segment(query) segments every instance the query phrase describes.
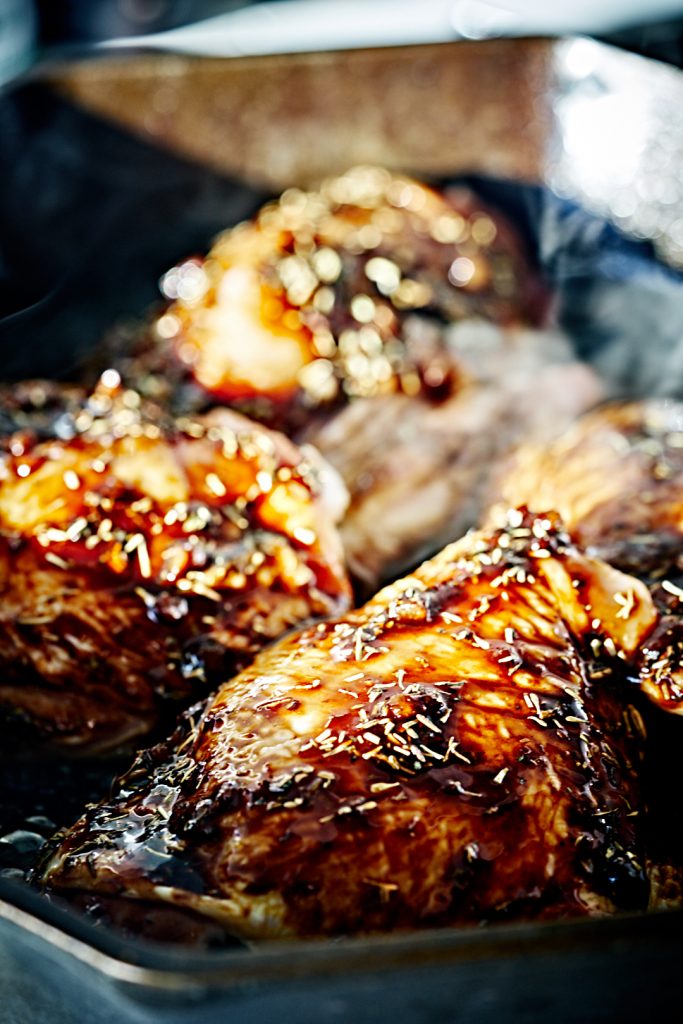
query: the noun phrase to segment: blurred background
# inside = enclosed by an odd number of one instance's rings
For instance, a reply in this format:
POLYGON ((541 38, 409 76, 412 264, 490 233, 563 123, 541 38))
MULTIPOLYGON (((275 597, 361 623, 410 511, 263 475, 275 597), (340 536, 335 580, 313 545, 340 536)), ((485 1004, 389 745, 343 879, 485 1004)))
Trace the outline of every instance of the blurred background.
POLYGON ((419 5, 409 0, 254 0, 99 0, 0 0, 0 80, 8 81, 35 62, 58 53, 73 52, 109 42, 129 42, 229 55, 355 46, 388 45, 498 36, 589 34, 679 65, 683 58, 683 4, 674 0, 561 0, 553 5, 539 0, 423 0, 419 5))
POLYGON ((550 4, 544 0, 273 0, 248 4, 226 0, 0 0, 0 327, 0 352, 5 377, 65 373, 115 322, 139 316, 159 298, 157 280, 175 261, 206 250, 217 231, 252 213, 265 198, 292 184, 305 186, 356 163, 382 163, 437 182, 467 177, 524 230, 533 254, 558 296, 559 316, 582 350, 604 354, 618 338, 623 365, 648 336, 666 353, 646 387, 673 388, 665 368, 683 343, 683 304, 678 273, 683 263, 683 2, 678 0, 587 0, 550 4))

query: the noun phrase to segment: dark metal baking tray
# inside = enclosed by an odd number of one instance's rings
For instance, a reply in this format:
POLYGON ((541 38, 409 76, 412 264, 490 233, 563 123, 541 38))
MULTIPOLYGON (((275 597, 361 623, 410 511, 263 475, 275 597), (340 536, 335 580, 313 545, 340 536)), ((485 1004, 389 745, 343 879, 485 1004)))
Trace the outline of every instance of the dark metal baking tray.
POLYGON ((675 1019, 683 917, 679 912, 556 924, 499 926, 486 931, 457 929, 334 942, 322 941, 263 946, 257 951, 240 951, 211 957, 185 952, 161 952, 115 938, 52 906, 41 904, 35 894, 19 891, 0 904, 0 978, 3 988, 3 1021, 69 1023, 73 1021, 206 1024, 215 1021, 258 1022, 295 1020, 301 1024, 325 1022, 435 1021, 484 1023, 557 1021, 564 1024, 675 1019))

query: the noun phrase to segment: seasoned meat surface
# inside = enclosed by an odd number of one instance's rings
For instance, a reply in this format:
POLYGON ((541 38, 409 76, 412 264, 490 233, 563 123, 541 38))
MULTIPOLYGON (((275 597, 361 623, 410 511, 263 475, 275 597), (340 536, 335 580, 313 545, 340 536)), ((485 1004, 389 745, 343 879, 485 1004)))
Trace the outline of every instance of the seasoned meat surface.
POLYGON ((422 397, 396 394, 359 399, 323 423, 315 420, 304 434, 344 478, 351 500, 341 528, 347 560, 355 575, 371 588, 405 571, 478 522, 489 478, 520 441, 532 438, 546 442, 602 397, 600 383, 589 368, 575 361, 568 341, 558 333, 526 330, 509 331, 469 321, 448 332, 450 358, 458 367, 462 386, 439 404, 422 397))
POLYGON ((475 315, 502 324, 540 322, 546 298, 536 275, 531 272, 514 231, 497 215, 488 212, 470 191, 452 189, 443 195, 413 180, 378 168, 362 167, 327 181, 315 193, 291 189, 261 209, 254 220, 221 234, 206 258, 189 260, 167 272, 161 284, 170 303, 137 350, 120 364, 124 377, 147 394, 166 397, 181 410, 225 402, 290 432, 309 422, 312 414, 353 398, 399 392, 440 397, 457 384, 457 374, 444 352, 442 333, 446 325, 475 315), (437 331, 436 344, 425 349, 414 323, 437 331))
POLYGON ((269 641, 302 622, 346 609, 350 594, 324 481, 333 471, 320 469, 287 439, 224 409, 174 423, 152 416, 133 391, 121 391, 111 372, 92 396, 65 412, 51 440, 36 440, 44 425, 28 417, 24 430, 6 438, 0 468, 0 710, 5 750, 57 747, 80 752, 113 748, 151 730, 168 702, 189 704, 233 667, 243 665, 269 641))
POLYGON ((623 657, 631 655, 656 615, 646 587, 572 547, 552 518, 513 512, 502 530, 470 534, 342 620, 305 629, 272 647, 185 717, 172 739, 142 754, 119 782, 110 801, 89 809, 78 823, 55 841, 39 872, 39 883, 61 896, 83 902, 84 894, 125 899, 127 928, 131 921, 130 900, 164 902, 205 915, 245 939, 348 933, 519 917, 532 918, 608 912, 647 905, 649 885, 642 865, 637 764, 643 737, 617 684, 623 657), (626 618, 616 597, 628 588, 633 596, 626 618))
MULTIPOLYGON (((495 490, 495 502, 490 517, 493 522, 505 516, 507 507, 523 503, 536 510, 557 508, 573 538, 591 552, 647 582, 660 612, 658 624, 642 648, 639 678, 649 697, 666 710, 683 713, 683 482, 683 404, 663 399, 607 405, 584 417, 550 445, 526 444, 515 454, 495 490)), ((625 596, 624 613, 629 609, 628 591, 625 596)))

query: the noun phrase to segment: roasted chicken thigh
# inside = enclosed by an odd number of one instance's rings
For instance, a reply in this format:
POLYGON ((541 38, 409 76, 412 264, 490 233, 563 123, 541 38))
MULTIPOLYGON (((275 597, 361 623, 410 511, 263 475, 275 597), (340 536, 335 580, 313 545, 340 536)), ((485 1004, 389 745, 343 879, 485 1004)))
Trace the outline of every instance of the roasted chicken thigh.
POLYGON ((144 930, 144 905, 165 904, 201 914, 246 939, 366 932, 392 928, 599 913, 647 906, 649 885, 641 854, 638 764, 642 743, 640 718, 617 683, 624 664, 656 617, 647 587, 573 548, 552 517, 512 513, 503 529, 468 535, 346 617, 306 629, 276 644, 184 718, 171 740, 141 754, 108 801, 89 809, 78 823, 55 841, 38 874, 39 883, 60 896, 82 901, 86 897, 125 903, 128 928, 139 900, 138 926, 144 930), (632 595, 627 617, 618 597, 632 595))
MULTIPOLYGON (((145 407, 137 393, 119 388, 117 374, 109 372, 92 395, 79 400, 69 391, 63 408, 53 410, 50 428, 44 403, 22 402, 22 429, 4 438, 0 463, 0 709, 4 750, 29 752, 49 746, 80 752, 114 748, 150 731, 167 705, 188 704, 234 667, 244 665, 263 645, 297 624, 345 609, 350 594, 333 521, 339 514, 326 506, 334 474, 285 439, 233 412, 218 409, 202 417, 172 421, 145 407)), ((17 409, 9 404, 6 415, 16 423, 17 409)))
MULTIPOLYGON (((610 404, 586 416, 552 443, 522 445, 495 488, 495 501, 490 517, 493 522, 505 517, 507 508, 522 503, 535 510, 557 508, 572 537, 589 551, 647 582, 660 613, 658 624, 642 647, 638 679, 650 698, 666 711, 683 712, 683 405, 670 400, 654 399, 646 401, 610 404)), ((624 594, 623 615, 630 610, 629 590, 624 594)))
POLYGON ((441 194, 413 180, 379 168, 359 167, 323 183, 319 191, 305 192, 292 188, 260 210, 254 220, 222 233, 205 259, 189 260, 166 273, 161 286, 170 303, 141 344, 121 364, 124 377, 146 393, 163 394, 179 408, 228 403, 291 433, 315 413, 352 398, 399 392, 440 396, 454 385, 454 370, 445 354, 439 328, 474 315, 502 324, 537 322, 546 303, 537 275, 531 272, 514 231, 464 189, 441 194))

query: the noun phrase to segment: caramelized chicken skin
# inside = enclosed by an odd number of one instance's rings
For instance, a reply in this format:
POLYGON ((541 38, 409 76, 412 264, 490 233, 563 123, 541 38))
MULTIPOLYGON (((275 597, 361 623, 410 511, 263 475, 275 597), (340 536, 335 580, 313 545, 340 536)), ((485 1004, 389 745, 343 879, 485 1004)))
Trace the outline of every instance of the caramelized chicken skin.
POLYGON ((499 531, 470 534, 342 620, 312 627, 278 643, 186 717, 170 740, 140 755, 109 801, 90 809, 76 825, 55 841, 38 874, 43 887, 77 901, 92 893, 114 903, 141 900, 140 927, 151 900, 200 913, 246 939, 345 933, 516 917, 553 917, 646 906, 649 886, 640 858, 639 792, 636 766, 642 741, 639 718, 614 687, 623 657, 633 652, 656 616, 646 587, 572 547, 552 518, 518 513, 499 531), (633 596, 628 618, 616 598, 628 588, 633 596))
POLYGON ((110 749, 144 734, 156 724, 166 702, 188 704, 233 666, 245 664, 263 645, 299 623, 345 609, 350 596, 332 511, 325 506, 327 492, 313 463, 288 440, 224 409, 193 419, 163 422, 134 392, 120 390, 116 373, 109 373, 92 396, 73 405, 71 397, 50 440, 37 440, 46 423, 25 410, 24 429, 6 439, 0 469, 0 709, 5 747, 53 746, 77 751, 110 749))
POLYGON ((518 239, 501 218, 485 210, 472 194, 463 189, 441 194, 413 180, 379 168, 359 167, 323 183, 319 191, 287 190, 280 199, 263 207, 252 222, 241 224, 220 236, 205 259, 189 260, 166 273, 161 286, 171 302, 133 358, 122 363, 124 377, 146 393, 164 394, 179 407, 228 403, 289 432, 310 421, 314 410, 331 408, 346 399, 398 392, 441 397, 458 381, 441 339, 424 351, 422 332, 476 315, 502 324, 539 322, 546 301, 542 287, 528 267, 518 239))
MULTIPOLYGON (((489 518, 494 522, 505 516, 507 507, 523 503, 536 510, 551 507, 558 510, 573 538, 587 550, 647 582, 660 614, 657 625, 642 646, 638 678, 649 697, 663 709, 683 714, 683 476, 683 404, 655 398, 647 401, 610 404, 586 416, 550 445, 530 444, 519 449, 496 488, 495 503, 489 518)), ((629 613, 629 590, 624 597, 624 614, 629 613)))

